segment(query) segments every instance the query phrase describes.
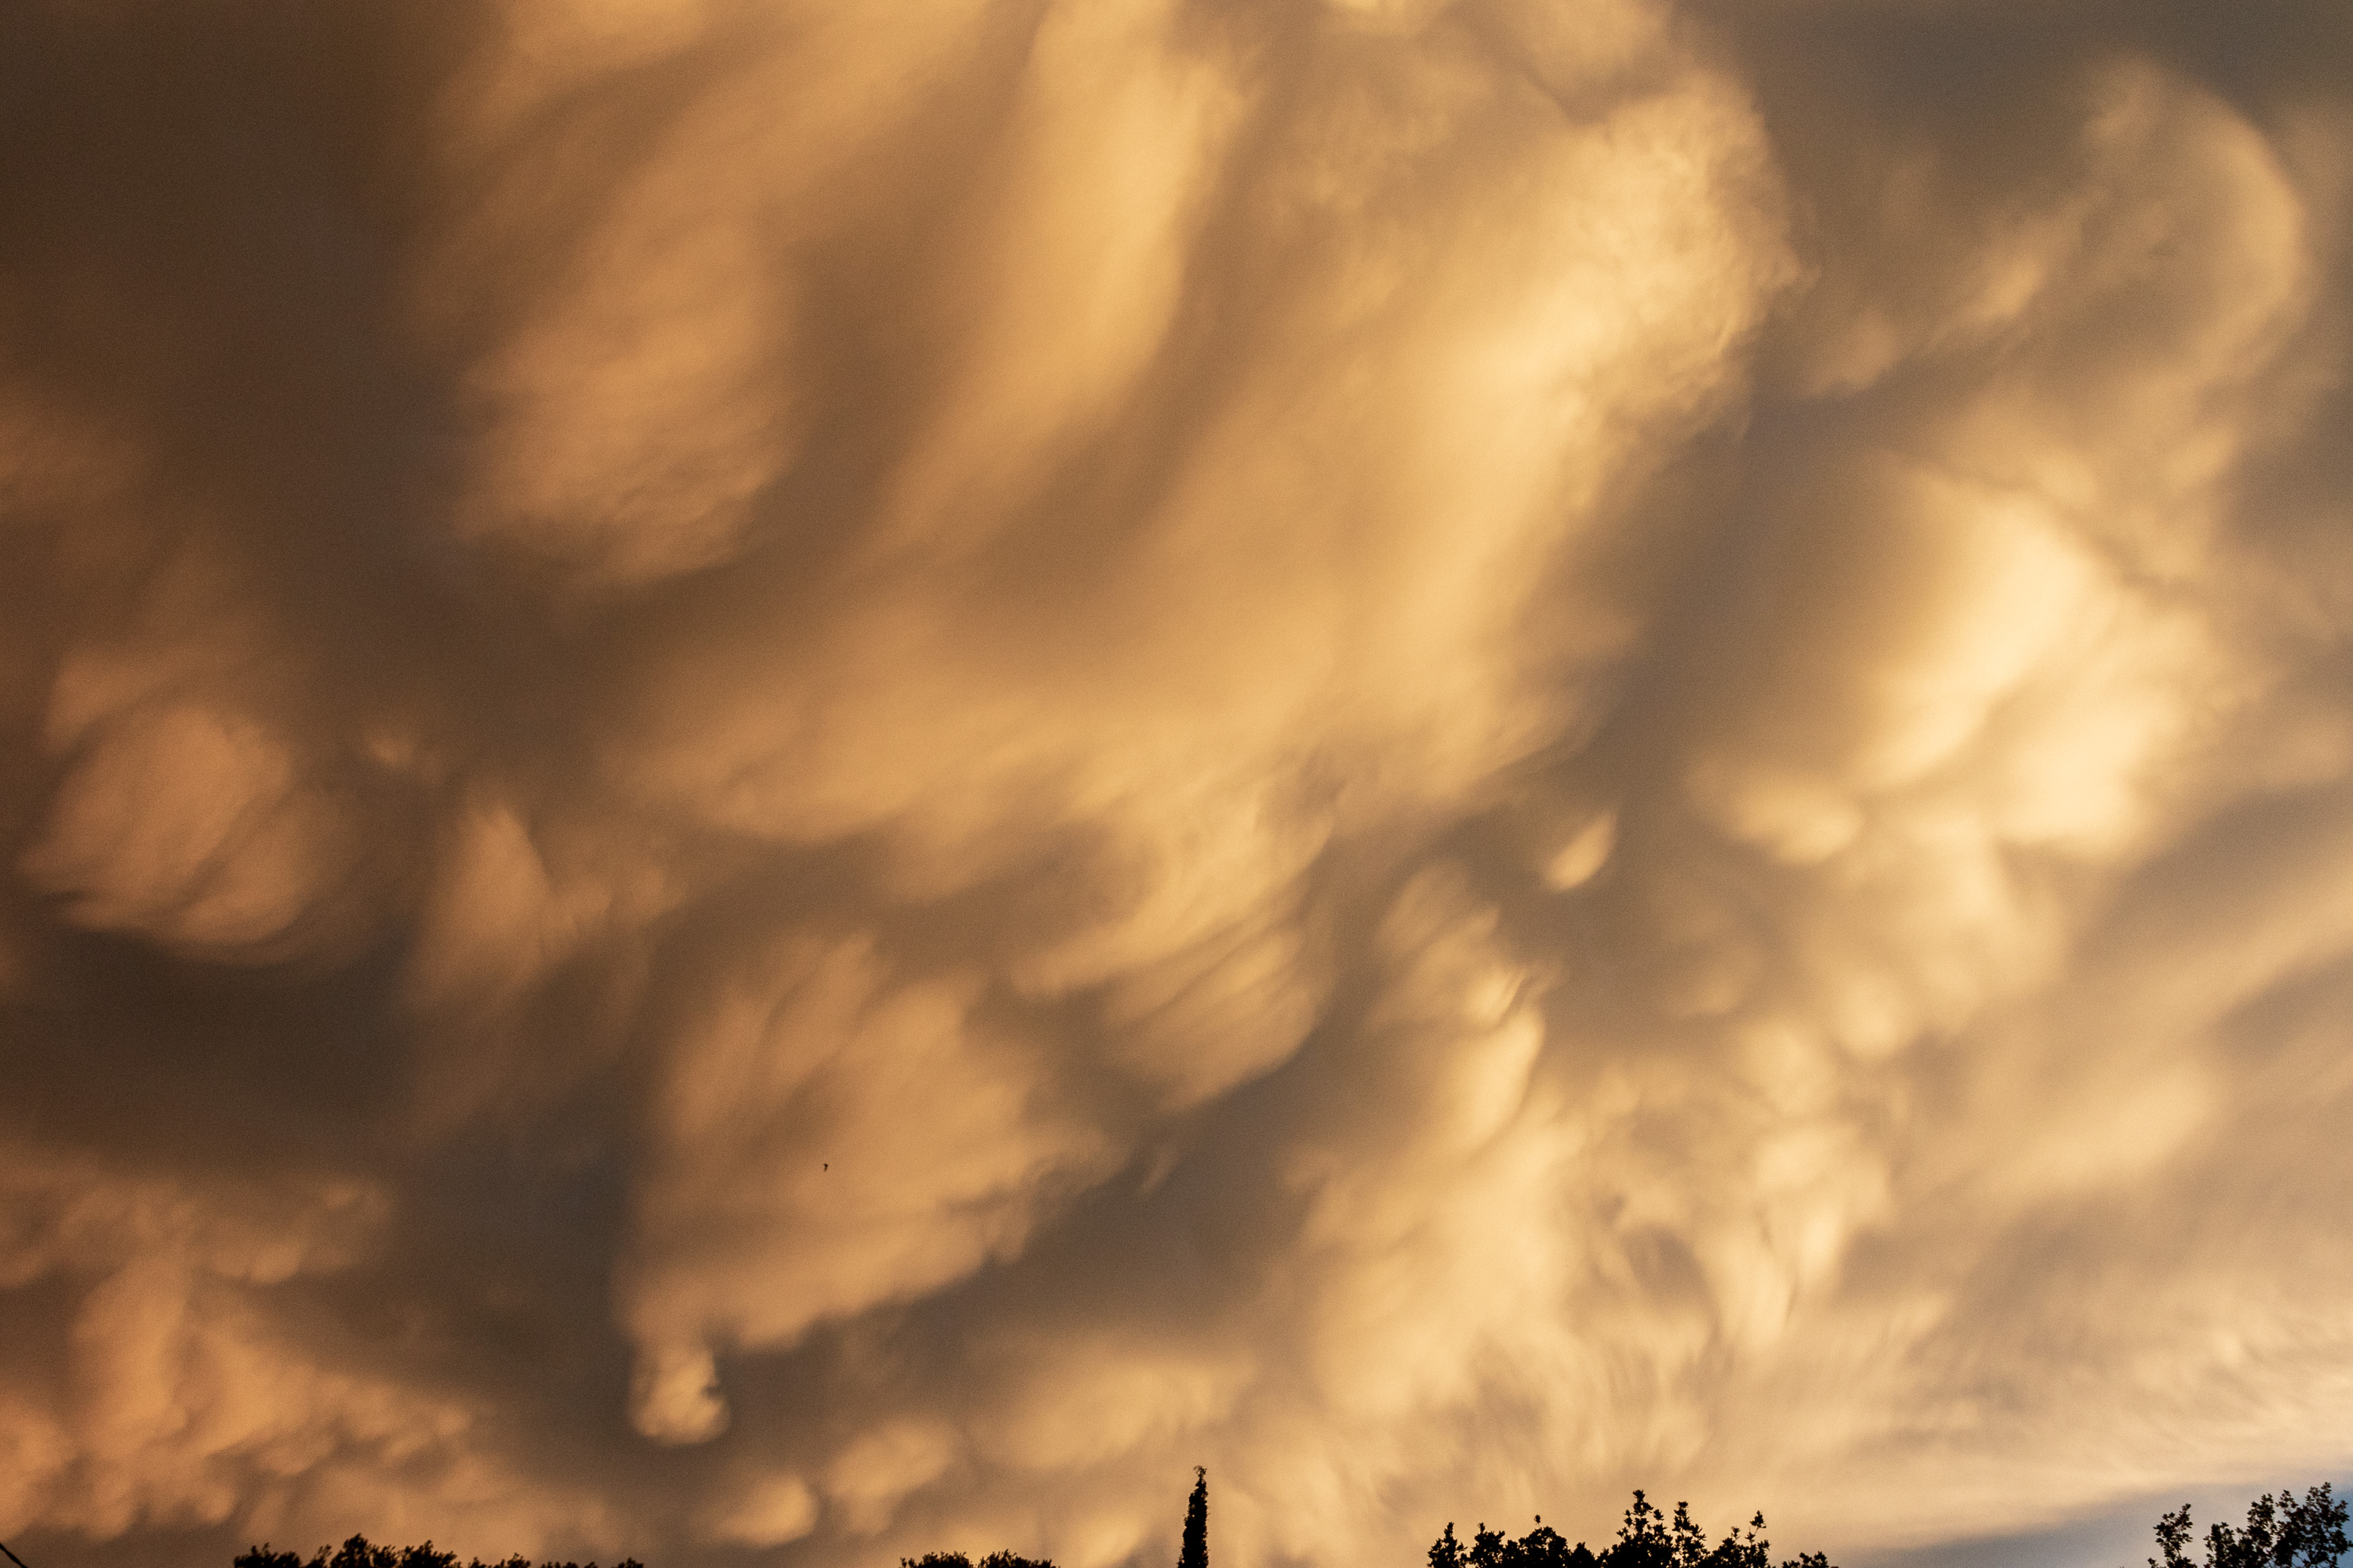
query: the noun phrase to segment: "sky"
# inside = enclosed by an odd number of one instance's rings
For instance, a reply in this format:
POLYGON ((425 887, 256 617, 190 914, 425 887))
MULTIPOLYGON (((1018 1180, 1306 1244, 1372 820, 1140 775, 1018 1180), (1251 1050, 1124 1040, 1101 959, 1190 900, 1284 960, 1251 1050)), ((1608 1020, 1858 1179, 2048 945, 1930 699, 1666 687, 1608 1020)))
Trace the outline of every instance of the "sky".
POLYGON ((1076 1568, 1167 1562, 1199 1464, 1221 1568, 1411 1567, 1449 1520, 1607 1539, 1632 1487, 1851 1563, 1965 1568, 2137 1561, 2157 1510, 2353 1472, 2353 7, 2299 0, 14 0, 0 31, 0 1535, 37 1568, 197 1563, 348 1536, 688 1568, 866 1568, 933 1550, 1007 1548, 1076 1568))

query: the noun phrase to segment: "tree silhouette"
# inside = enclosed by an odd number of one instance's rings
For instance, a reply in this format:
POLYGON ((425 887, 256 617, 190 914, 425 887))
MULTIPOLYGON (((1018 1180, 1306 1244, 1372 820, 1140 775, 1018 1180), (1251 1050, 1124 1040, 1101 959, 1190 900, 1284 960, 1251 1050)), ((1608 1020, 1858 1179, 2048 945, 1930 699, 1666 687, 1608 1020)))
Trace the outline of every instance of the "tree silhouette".
MULTIPOLYGON (((2267 1493, 2250 1505, 2243 1530, 2220 1522, 2210 1527, 2204 1539, 2203 1568, 2332 1568, 2348 1550, 2347 1502, 2335 1498, 2330 1482, 2308 1489, 2300 1500, 2289 1488, 2275 1496, 2267 1493)), ((2163 1515, 2153 1528, 2162 1556, 2147 1559, 2148 1568, 2193 1568, 2186 1549, 2193 1528, 2189 1504, 2163 1515)))
MULTIPOLYGON (((438 1551, 429 1542, 400 1548, 371 1544, 364 1535, 355 1534, 335 1551, 322 1545, 307 1560, 293 1551, 275 1551, 268 1543, 250 1547, 234 1560, 233 1568, 460 1568, 455 1552, 438 1551)), ((572 1563, 535 1564, 519 1554, 498 1563, 484 1563, 480 1559, 470 1559, 464 1568, 584 1568, 572 1563)), ((635 1558, 616 1564, 616 1568, 644 1568, 635 1558)), ((598 1567, 593 1561, 586 1568, 598 1567)))
MULTIPOLYGON (((1467 1548, 1450 1521, 1427 1552, 1428 1568, 1774 1568, 1762 1514, 1712 1544, 1682 1501, 1670 1516, 1637 1489, 1612 1543, 1597 1554, 1581 1541, 1573 1546, 1538 1518, 1535 1528, 1516 1541, 1480 1522, 1467 1548)), ((2348 1551, 2348 1506, 2324 1482, 2297 1498, 2291 1488, 2250 1504, 2243 1527, 2215 1523, 2205 1531, 2203 1559, 2194 1563, 2189 1552, 2193 1529, 2189 1505, 2162 1515, 2153 1529, 2161 1555, 2147 1559, 2147 1568, 2335 1568, 2348 1551)), ((260 1544, 235 1558, 234 1568, 460 1568, 456 1553, 438 1550, 430 1542, 401 1548, 376 1546, 356 1533, 336 1550, 322 1545, 311 1558, 260 1544)), ((1198 1467, 1187 1510, 1178 1568, 1208 1568, 1206 1468, 1198 1467)), ((964 1552, 934 1552, 901 1560, 901 1568, 976 1568, 964 1552)), ((976 1568, 1055 1568, 1050 1559, 1030 1559, 1000 1549, 980 1559, 976 1568)), ((584 1568, 572 1563, 536 1564, 519 1554, 496 1564, 470 1559, 463 1568, 584 1568)), ((1778 1568, 1832 1568, 1825 1553, 1812 1552, 1784 1560, 1778 1568)), ((632 1557, 615 1568, 644 1568, 632 1557)))
POLYGON ((1208 1508, 1205 1467, 1196 1467, 1197 1481, 1189 1495, 1177 1568, 1208 1568, 1208 1548, 1207 1544, 1208 1508))
MULTIPOLYGON (((1743 1530, 1730 1532, 1712 1545, 1683 1503, 1678 1502, 1672 1517, 1650 1502, 1645 1492, 1638 1489, 1624 1515, 1616 1540, 1597 1555, 1581 1541, 1573 1546, 1539 1519, 1535 1529, 1515 1541, 1481 1522, 1467 1548, 1458 1540, 1451 1521, 1428 1552, 1429 1568, 1773 1568, 1761 1512, 1743 1530)), ((1832 1568, 1824 1553, 1807 1553, 1785 1562, 1780 1568, 1832 1568)), ((2249 1568, 2233 1563, 2226 1568, 2249 1568)))

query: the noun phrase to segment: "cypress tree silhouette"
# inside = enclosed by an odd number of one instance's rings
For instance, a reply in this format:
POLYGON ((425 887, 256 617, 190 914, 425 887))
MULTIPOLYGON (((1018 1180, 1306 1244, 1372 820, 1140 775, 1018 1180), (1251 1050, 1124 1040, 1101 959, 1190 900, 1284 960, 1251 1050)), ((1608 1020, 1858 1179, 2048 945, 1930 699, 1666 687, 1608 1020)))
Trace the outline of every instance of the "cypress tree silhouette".
POLYGON ((1205 1468, 1197 1466, 1197 1480, 1189 1498, 1184 1528, 1178 1568, 1208 1568, 1207 1528, 1208 1513, 1205 1468))

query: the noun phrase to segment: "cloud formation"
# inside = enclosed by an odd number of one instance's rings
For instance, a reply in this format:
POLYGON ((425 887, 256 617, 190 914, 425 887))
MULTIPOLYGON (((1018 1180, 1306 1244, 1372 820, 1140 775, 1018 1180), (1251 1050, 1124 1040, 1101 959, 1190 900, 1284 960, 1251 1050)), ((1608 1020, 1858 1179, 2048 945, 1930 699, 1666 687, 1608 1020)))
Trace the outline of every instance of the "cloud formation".
POLYGON ((1636 1484, 1852 1554, 2069 1519, 2137 1492, 2353 1461, 2344 1019, 2353 1004, 2353 474, 2345 460, 2353 30, 2339 8, 1493 0, 471 4, 396 13, 269 3, 53 4, 21 8, 0 37, 0 726, 8 877, 0 935, 0 1533, 64 1564, 367 1533, 479 1550, 831 1564, 994 1544, 1098 1568, 1170 1552, 1191 1465, 1215 1475, 1217 1550, 1252 1562, 1411 1561, 1446 1519, 1604 1519, 1636 1484))

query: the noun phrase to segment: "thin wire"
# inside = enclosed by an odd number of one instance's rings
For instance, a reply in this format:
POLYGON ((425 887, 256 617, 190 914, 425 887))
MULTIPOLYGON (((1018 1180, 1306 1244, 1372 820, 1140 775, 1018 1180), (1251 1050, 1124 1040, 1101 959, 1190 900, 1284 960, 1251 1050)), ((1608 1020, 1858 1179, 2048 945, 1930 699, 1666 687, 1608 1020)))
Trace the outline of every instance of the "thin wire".
POLYGON ((27 1568, 22 1559, 17 1557, 16 1553, 6 1546, 4 1542, 0 1542, 0 1553, 5 1553, 11 1563, 15 1563, 17 1568, 27 1568))

